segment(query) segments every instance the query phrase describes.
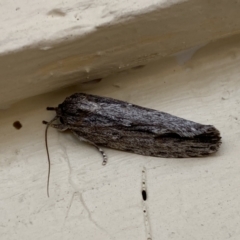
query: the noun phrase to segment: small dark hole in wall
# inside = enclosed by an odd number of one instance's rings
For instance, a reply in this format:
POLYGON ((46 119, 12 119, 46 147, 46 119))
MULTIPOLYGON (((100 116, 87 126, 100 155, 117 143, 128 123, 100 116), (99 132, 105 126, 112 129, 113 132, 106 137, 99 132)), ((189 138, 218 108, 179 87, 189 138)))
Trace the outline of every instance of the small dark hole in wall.
POLYGON ((13 127, 18 130, 22 128, 22 124, 18 121, 16 121, 13 123, 13 127))
POLYGON ((145 202, 147 199, 147 194, 145 190, 143 190, 142 193, 142 197, 145 202))

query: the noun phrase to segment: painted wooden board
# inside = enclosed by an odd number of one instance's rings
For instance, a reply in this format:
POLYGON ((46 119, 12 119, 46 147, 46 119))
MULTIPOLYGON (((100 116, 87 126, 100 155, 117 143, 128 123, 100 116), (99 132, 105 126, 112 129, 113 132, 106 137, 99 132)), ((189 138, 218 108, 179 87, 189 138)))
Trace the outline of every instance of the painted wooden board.
POLYGON ((166 56, 172 55, 187 49, 198 48, 203 46, 214 40, 239 33, 240 25, 240 1, 230 1, 220 0, 216 1, 202 0, 157 0, 153 1, 139 0, 124 0, 120 1, 114 0, 86 0, 50 1, 45 0, 35 1, 17 0, 19 1, 1 1, 0 6, 0 45, 0 108, 7 108, 13 103, 25 98, 41 94, 76 84, 101 78, 161 59, 166 56))

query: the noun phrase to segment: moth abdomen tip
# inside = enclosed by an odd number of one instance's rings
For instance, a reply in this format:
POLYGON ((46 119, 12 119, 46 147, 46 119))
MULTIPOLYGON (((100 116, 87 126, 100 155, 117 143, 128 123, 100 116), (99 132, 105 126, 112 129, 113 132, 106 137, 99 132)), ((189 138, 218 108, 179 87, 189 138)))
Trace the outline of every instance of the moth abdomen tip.
POLYGON ((43 120, 42 123, 44 124, 48 124, 48 122, 43 120))

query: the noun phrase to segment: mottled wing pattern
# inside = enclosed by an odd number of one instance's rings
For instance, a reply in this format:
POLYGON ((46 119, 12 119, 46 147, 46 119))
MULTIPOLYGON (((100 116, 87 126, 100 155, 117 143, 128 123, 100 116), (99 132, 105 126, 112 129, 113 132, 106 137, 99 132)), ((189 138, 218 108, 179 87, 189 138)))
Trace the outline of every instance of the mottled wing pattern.
POLYGON ((66 99, 63 103, 58 106, 57 115, 65 126, 66 125, 78 135, 87 139, 96 144, 120 150, 127 151, 139 154, 160 157, 196 157, 208 155, 217 151, 221 143, 221 139, 219 131, 213 125, 204 125, 180 118, 167 113, 161 112, 151 109, 145 108, 132 104, 118 100, 81 93, 76 93, 66 99))

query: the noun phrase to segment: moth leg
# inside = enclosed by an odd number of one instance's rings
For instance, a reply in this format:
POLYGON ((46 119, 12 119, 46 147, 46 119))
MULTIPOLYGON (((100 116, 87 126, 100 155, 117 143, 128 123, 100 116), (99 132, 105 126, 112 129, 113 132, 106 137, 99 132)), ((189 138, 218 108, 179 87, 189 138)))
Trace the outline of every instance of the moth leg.
MULTIPOLYGON (((50 123, 49 125, 54 128, 55 128, 60 131, 63 132, 61 131, 66 131, 68 128, 69 127, 63 124, 56 124, 50 123)), ((48 122, 47 121, 43 121, 43 124, 48 124, 48 122)))
POLYGON ((98 151, 102 154, 103 160, 102 165, 106 165, 107 163, 107 156, 103 150, 93 142, 90 141, 80 136, 74 131, 72 131, 75 136, 81 141, 86 142, 92 145, 96 148, 97 148, 98 151))
POLYGON ((68 130, 68 126, 67 126, 63 124, 53 124, 49 125, 52 126, 52 127, 57 129, 57 130, 62 132, 68 130))

